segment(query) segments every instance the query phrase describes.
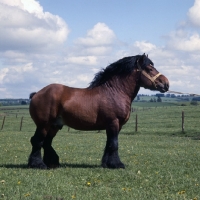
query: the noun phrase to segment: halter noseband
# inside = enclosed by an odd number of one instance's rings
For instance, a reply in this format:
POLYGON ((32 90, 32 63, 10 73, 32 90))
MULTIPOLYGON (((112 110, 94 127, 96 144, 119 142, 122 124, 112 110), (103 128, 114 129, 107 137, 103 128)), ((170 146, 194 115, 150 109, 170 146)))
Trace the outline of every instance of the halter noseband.
POLYGON ((138 59, 137 61, 137 67, 138 67, 137 71, 139 71, 146 77, 154 84, 155 88, 157 88, 157 86, 155 82, 156 79, 161 75, 163 74, 159 73, 156 75, 152 77, 144 70, 143 70, 139 64, 138 59))

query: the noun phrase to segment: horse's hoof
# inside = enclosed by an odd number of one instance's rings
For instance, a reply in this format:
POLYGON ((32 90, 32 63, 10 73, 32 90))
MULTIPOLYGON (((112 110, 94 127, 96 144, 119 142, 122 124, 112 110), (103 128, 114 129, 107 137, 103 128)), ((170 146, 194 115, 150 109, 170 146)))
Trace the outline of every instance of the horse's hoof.
POLYGON ((118 168, 123 169, 125 169, 125 165, 123 163, 119 163, 118 166, 118 168))
POLYGON ((29 157, 28 168, 41 169, 47 169, 47 167, 44 163, 44 162, 39 159, 32 157, 30 159, 29 157))
POLYGON ((47 165, 47 168, 50 169, 55 169, 60 167, 60 165, 58 164, 51 164, 47 165))
POLYGON ((122 163, 116 163, 118 164, 111 163, 113 164, 107 163, 102 163, 101 167, 102 166, 104 168, 117 169, 125 169, 125 165, 122 163))
POLYGON ((28 168, 37 169, 47 169, 47 166, 44 164, 42 163, 38 165, 28 164, 28 168))

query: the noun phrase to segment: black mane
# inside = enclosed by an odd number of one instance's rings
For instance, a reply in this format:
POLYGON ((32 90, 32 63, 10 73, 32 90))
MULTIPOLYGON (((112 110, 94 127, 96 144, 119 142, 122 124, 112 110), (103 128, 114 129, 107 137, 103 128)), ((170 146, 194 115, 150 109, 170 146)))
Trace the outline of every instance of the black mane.
POLYGON ((130 74, 136 65, 136 61, 142 56, 140 55, 136 55, 138 56, 132 56, 123 58, 111 64, 104 69, 103 69, 95 75, 95 76, 92 82, 90 83, 89 88, 91 89, 95 87, 97 87, 103 84, 107 81, 111 79, 114 76, 126 76, 130 74))

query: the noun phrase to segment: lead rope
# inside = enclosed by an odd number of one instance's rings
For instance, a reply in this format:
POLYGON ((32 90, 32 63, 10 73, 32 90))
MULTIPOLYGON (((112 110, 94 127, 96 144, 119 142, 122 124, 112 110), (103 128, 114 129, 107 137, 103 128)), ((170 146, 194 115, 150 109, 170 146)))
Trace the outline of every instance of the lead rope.
POLYGON ((168 90, 167 93, 181 94, 186 94, 192 96, 200 96, 200 94, 186 93, 179 92, 175 91, 172 91, 168 90))

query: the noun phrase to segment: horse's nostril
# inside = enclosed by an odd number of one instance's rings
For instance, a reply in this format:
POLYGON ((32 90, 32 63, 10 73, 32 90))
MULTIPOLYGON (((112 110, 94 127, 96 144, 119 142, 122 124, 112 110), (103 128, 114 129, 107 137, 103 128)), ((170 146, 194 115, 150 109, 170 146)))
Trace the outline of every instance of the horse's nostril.
POLYGON ((167 83, 166 82, 165 87, 168 91, 169 87, 169 84, 167 83))

